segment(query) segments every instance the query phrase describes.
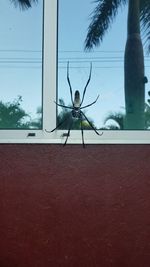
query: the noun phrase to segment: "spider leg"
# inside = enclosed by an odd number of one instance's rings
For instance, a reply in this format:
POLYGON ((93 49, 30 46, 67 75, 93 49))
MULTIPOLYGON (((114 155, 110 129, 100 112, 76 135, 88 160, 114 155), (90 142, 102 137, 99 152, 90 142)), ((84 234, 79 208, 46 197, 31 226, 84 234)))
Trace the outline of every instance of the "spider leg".
POLYGON ((67 118, 60 122, 53 130, 49 131, 45 129, 46 132, 49 133, 53 132, 61 126, 64 122, 68 120, 69 117, 67 117, 67 118))
POLYGON ((69 135, 70 137, 70 132, 73 121, 73 119, 70 123, 67 134, 65 142, 63 145, 64 147, 67 143, 69 135))
POLYGON ((81 111, 82 114, 88 122, 91 127, 95 132, 97 135, 101 135, 103 134, 103 132, 100 134, 98 132, 93 126, 89 120, 83 112, 81 111))
POLYGON ((84 89, 82 98, 80 106, 81 106, 84 100, 84 98, 86 91, 88 85, 91 79, 92 65, 92 64, 91 62, 90 69, 89 77, 84 89))
POLYGON ((67 67, 67 80, 69 85, 71 98, 72 106, 73 104, 73 96, 72 89, 69 76, 69 62, 68 60, 67 67))
POLYGON ((82 114, 80 119, 81 123, 81 128, 82 140, 83 148, 85 148, 84 137, 83 126, 82 122, 83 122, 82 114))
POLYGON ((80 108, 81 109, 87 108, 87 107, 91 106, 96 103, 99 97, 99 95, 98 95, 95 101, 90 104, 87 105, 80 108))
POLYGON ((54 101, 54 103, 58 106, 70 109, 74 109, 73 108, 68 106, 62 105, 54 101))

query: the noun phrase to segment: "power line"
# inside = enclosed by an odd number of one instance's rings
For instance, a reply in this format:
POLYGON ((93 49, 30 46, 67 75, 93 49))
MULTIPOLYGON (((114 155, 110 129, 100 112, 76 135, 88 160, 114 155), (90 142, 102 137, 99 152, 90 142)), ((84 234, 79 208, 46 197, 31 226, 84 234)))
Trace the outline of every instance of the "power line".
MULTIPOLYGON (((76 50, 58 50, 58 53, 81 53, 85 55, 86 54, 93 54, 97 53, 95 54, 102 53, 124 53, 124 50, 104 50, 92 51, 76 50)), ((12 52, 23 53, 42 53, 42 48, 41 50, 39 49, 40 50, 36 49, 0 49, 0 53, 12 52)), ((145 57, 150 57, 146 55, 145 55, 145 57)))
MULTIPOLYGON (((24 58, 0 58, 0 64, 5 64, 9 63, 10 64, 15 64, 15 63, 19 64, 23 63, 28 64, 26 63, 33 64, 40 64, 42 63, 42 59, 26 58, 28 59, 24 58)), ((103 60, 99 60, 95 58, 94 60, 89 58, 90 59, 84 59, 86 60, 82 59, 77 60, 75 59, 70 59, 69 62, 73 64, 76 63, 74 64, 83 63, 90 63, 88 62, 97 63, 113 63, 122 62, 123 64, 124 60, 122 59, 116 59, 108 60, 110 59, 103 60)), ((60 60, 59 59, 58 64, 65 64, 66 62, 66 65, 68 61, 67 59, 65 60, 60 60)), ((145 61, 149 62, 150 60, 150 59, 145 59, 145 61)))
MULTIPOLYGON (((124 61, 124 57, 122 56, 102 56, 98 57, 100 56, 96 57, 86 57, 82 56, 84 57, 70 57, 69 56, 69 60, 80 60, 84 59, 89 60, 96 59, 94 60, 101 59, 123 59, 124 61)), ((67 60, 68 58, 68 57, 59 57, 59 60, 67 60)), ((146 58, 150 59, 150 57, 148 56, 143 57, 146 58)))
MULTIPOLYGON (((112 62, 114 63, 119 62, 123 62, 123 60, 91 60, 92 63, 111 63, 109 62, 113 63, 112 62)), ((71 63, 88 63, 91 61, 87 60, 83 60, 79 61, 68 61, 71 63)), ((58 63, 62 64, 63 63, 67 63, 67 61, 59 61, 58 63)))
MULTIPOLYGON (((0 69, 8 69, 6 68, 11 69, 41 69, 41 66, 34 66, 28 65, 30 66, 25 65, 27 66, 23 66, 7 65, 0 65, 0 69)), ((93 69, 122 69, 125 67, 123 66, 93 66, 93 69)), ((89 69, 88 65, 87 67, 85 66, 84 66, 70 66, 70 69, 89 69)), ((62 69, 66 70, 66 66, 59 66, 58 69, 62 69)), ((150 68, 150 66, 145 66, 145 68, 150 68)))
POLYGON ((30 57, 31 58, 23 57, 0 57, 0 60, 42 60, 42 58, 38 57, 40 58, 30 57))
POLYGON ((41 50, 36 50, 22 49, 0 49, 0 52, 17 52, 30 53, 40 53, 43 51, 41 50))
MULTIPOLYGON (((123 66, 94 66, 93 69, 113 69, 118 68, 122 69, 125 67, 123 66)), ((71 66, 68 68, 73 69, 89 69, 89 67, 83 66, 78 67, 78 66, 71 67, 73 66, 71 66)), ((62 66, 58 67, 58 69, 66 69, 66 67, 65 66, 62 66)), ((145 66, 146 68, 150 68, 150 66, 145 66)))
POLYGON ((88 53, 86 54, 91 53, 122 53, 125 51, 123 50, 105 50, 93 51, 89 51, 85 52, 87 51, 77 50, 58 50, 59 53, 88 53))
POLYGON ((18 64, 22 63, 21 64, 23 63, 24 64, 28 63, 27 64, 43 63, 41 62, 43 61, 17 61, 13 60, 3 61, 0 60, 0 64, 4 64, 2 63, 9 64, 7 63, 12 64, 20 63, 18 64))
MULTIPOLYGON (((96 66, 92 68, 95 69, 106 69, 119 68, 123 68, 123 66, 96 66)), ((80 67, 68 67, 71 69, 89 69, 89 67, 82 66, 80 67)), ((60 65, 59 69, 66 69, 66 67, 61 66, 63 67, 61 67, 60 65)))
POLYGON ((0 65, 0 69, 41 69, 41 66, 17 66, 3 65, 5 66, 0 65))

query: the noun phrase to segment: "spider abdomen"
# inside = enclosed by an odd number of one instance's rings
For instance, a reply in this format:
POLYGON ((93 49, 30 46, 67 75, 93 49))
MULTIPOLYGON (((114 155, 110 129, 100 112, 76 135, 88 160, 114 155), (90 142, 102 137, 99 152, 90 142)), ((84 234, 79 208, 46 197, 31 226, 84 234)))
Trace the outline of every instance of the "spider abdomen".
POLYGON ((75 118, 79 118, 77 119, 81 118, 82 114, 81 116, 81 112, 79 108, 74 108, 72 111, 72 117, 75 118))

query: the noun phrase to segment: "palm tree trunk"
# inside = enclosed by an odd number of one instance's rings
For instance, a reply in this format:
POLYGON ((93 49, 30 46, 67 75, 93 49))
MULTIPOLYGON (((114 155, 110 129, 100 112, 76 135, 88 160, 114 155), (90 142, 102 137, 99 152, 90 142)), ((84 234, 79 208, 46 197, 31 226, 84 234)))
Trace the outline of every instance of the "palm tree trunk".
POLYGON ((125 125, 125 129, 129 130, 130 129, 145 129, 144 117, 145 95, 144 72, 144 63, 143 48, 141 39, 140 34, 140 15, 139 8, 140 0, 129 0, 128 13, 128 32, 126 45, 125 52, 125 63, 124 67, 125 75, 125 102, 126 112, 125 125))

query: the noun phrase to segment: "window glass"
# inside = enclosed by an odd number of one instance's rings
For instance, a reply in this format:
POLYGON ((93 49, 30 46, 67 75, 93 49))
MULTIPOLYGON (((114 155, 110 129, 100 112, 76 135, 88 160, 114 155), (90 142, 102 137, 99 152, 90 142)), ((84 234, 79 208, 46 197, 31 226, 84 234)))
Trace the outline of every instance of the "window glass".
MULTIPOLYGON (((97 5, 97 1, 94 2, 90 0, 60 0, 59 2, 58 23, 59 21, 58 30, 58 103, 69 106, 71 105, 71 101, 69 87, 67 80, 67 65, 69 61, 69 73, 70 81, 74 95, 75 91, 80 90, 81 98, 90 73, 90 67, 92 64, 91 79, 88 85, 83 103, 83 107, 95 101, 98 95, 100 95, 95 104, 84 109, 83 110, 87 117, 97 129, 106 130, 138 130, 149 129, 150 119, 150 109, 147 100, 148 96, 147 92, 140 96, 143 100, 143 114, 139 114, 138 105, 140 100, 136 99, 135 106, 132 111, 132 100, 135 96, 131 92, 125 94, 124 83, 124 53, 127 36, 127 6, 124 6, 123 9, 119 9, 119 11, 115 21, 111 24, 111 28, 104 37, 103 41, 100 46, 95 47, 91 50, 85 50, 85 41, 87 34, 89 24, 90 24, 92 12, 97 5), (132 116, 130 113, 133 113, 133 118, 131 118, 132 123, 127 124, 126 119, 126 114, 128 108, 128 116, 132 116), (144 122, 143 124, 139 126, 140 115, 141 115, 144 122)), ((69 109, 58 107, 58 122, 64 119, 67 113, 70 112, 69 109)), ((67 129, 69 124, 69 120, 66 120, 61 126, 62 128, 67 129)), ((78 123, 76 120, 72 127, 76 129, 80 128, 78 123)), ((85 119, 84 124, 86 129, 91 128, 85 119)), ((146 66, 146 72, 148 66, 146 66)))
POLYGON ((37 4, 33 4, 32 8, 26 9, 22 9, 18 5, 14 5, 13 1, 0 0, 0 5, 0 70, 0 129, 40 129, 42 126, 42 62, 43 18, 43 1, 41 0, 37 4))

